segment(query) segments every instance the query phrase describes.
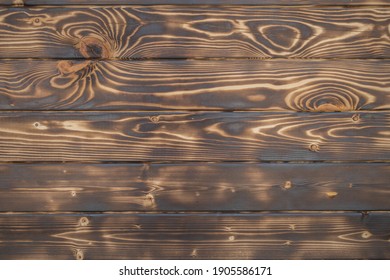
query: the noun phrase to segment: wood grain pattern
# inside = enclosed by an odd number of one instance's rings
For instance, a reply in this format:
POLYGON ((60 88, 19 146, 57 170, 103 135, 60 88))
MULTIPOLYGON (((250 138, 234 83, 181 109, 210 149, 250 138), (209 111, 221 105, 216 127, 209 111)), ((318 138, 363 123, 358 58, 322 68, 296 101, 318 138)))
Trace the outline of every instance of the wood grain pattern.
POLYGON ((45 60, 1 60, 0 65, 0 109, 5 110, 173 110, 284 110, 322 112, 364 110, 379 110, 390 109, 390 60, 272 60, 268 61, 244 60, 211 61, 185 60, 139 61, 104 61, 90 60, 86 61, 66 60, 55 61, 45 60))
POLYGON ((390 259, 390 211, 390 187, 390 12, 390 0, 130 0, 73 0, 0 0, 0 259, 390 259))
POLYGON ((279 57, 300 58, 383 58, 390 57, 390 45, 389 26, 390 10, 386 8, 362 8, 344 9, 332 7, 296 9, 248 7, 225 7, 137 6, 132 8, 126 7, 62 8, 0 8, 0 58, 99 58, 103 59, 118 58, 178 58, 201 57, 243 57, 262 58, 279 57))
POLYGON ((390 214, 385 212, 362 215, 358 213, 292 214, 228 214, 224 215, 204 214, 98 214, 92 215, 88 214, 18 215, 0 215, 0 259, 210 259, 373 259, 390 259, 390 214))
POLYGON ((169 112, 131 113, 122 112, 102 114, 98 112, 17 112, 12 113, 2 112, 0 116, 0 161, 145 161, 168 160, 193 161, 217 161, 221 160, 238 161, 276 160, 280 161, 305 160, 388 160, 390 151, 390 113, 333 113, 329 115, 310 113, 259 113, 251 112, 173 113, 169 112))
MULTIPOLYGON (((297 1, 285 0, 183 0, 117 0, 96 0, 92 2, 95 5, 165 5, 225 5, 280 5, 288 6, 309 5, 343 5, 347 6, 360 5, 390 5, 389 0, 301 0, 297 1)), ((91 4, 90 0, 0 0, 0 5, 28 6, 41 5, 89 5, 91 4)))
POLYGON ((0 211, 166 211, 244 211, 281 210, 390 210, 390 165, 386 164, 261 164, 233 163, 210 164, 204 163, 172 164, 0 164, 0 211))

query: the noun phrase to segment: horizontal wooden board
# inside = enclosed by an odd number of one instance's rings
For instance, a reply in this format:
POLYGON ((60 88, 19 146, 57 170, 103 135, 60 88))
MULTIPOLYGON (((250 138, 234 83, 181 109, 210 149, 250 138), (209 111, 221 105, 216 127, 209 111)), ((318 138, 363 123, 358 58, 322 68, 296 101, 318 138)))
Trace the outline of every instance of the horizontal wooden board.
MULTIPOLYGON (((169 5, 173 4, 178 5, 285 5, 289 6, 308 5, 345 5, 349 6, 356 5, 390 5, 389 0, 298 0, 300 1, 294 0, 96 0, 92 2, 95 5, 158 5, 169 5)), ((38 5, 91 5, 90 0, 0 0, 0 5, 10 5, 21 6, 25 5, 29 6, 38 5)))
POLYGON ((186 164, 0 164, 0 211, 166 211, 251 211, 274 210, 390 210, 390 164, 258 164, 236 163, 210 164, 204 163, 190 163, 186 164))
POLYGON ((390 109, 390 60, 231 60, 223 61, 191 60, 128 61, 66 60, 0 60, 0 109, 5 110, 157 110, 165 109, 184 110, 260 110, 326 111, 377 110, 390 109))
POLYGON ((192 214, 94 214, 74 214, 26 215, 4 214, 0 215, 0 259, 386 259, 390 258, 390 213, 374 213, 364 216, 358 213, 337 213, 307 214, 192 214))
POLYGON ((241 57, 264 58, 274 57, 305 58, 390 58, 390 46, 389 27, 390 9, 386 8, 302 8, 216 7, 151 6, 138 6, 134 7, 116 7, 30 8, 0 8, 0 58, 100 58, 104 59, 117 58, 177 58, 200 57, 241 57))
POLYGON ((191 161, 241 161, 274 160, 281 161, 304 160, 388 160, 390 156, 390 116, 389 112, 379 113, 334 113, 330 114, 306 113, 210 112, 206 113, 164 112, 134 113, 120 112, 104 114, 97 112, 0 112, 0 161, 145 161, 168 160, 191 161))

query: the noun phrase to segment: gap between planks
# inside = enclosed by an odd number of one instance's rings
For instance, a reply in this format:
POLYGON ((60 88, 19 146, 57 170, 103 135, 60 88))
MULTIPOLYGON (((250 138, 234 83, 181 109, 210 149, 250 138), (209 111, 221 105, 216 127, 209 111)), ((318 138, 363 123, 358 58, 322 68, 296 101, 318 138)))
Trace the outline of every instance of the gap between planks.
POLYGON ((49 215, 72 215, 79 216, 89 215, 93 216, 114 215, 173 215, 171 216, 180 215, 196 215, 200 216, 205 215, 209 216, 213 215, 217 216, 246 215, 291 215, 289 214, 298 215, 311 215, 334 214, 361 214, 363 218, 370 215, 381 214, 390 214, 390 208, 387 210, 264 210, 242 211, 227 210, 211 211, 156 211, 94 211, 0 211, 0 216, 25 215, 27 216, 32 215, 38 215, 42 216, 49 215))
POLYGON ((118 160, 113 161, 107 160, 108 161, 90 160, 76 160, 54 161, 36 160, 38 161, 1 161, 0 166, 4 165, 19 164, 30 164, 34 165, 45 164, 91 164, 112 165, 119 164, 117 165, 130 164, 172 164, 198 164, 202 163, 213 164, 219 164, 223 163, 230 164, 292 164, 290 165, 299 164, 357 164, 383 164, 390 163, 390 159, 388 160, 256 160, 217 160, 213 161, 207 160, 192 161, 172 160, 157 160, 133 161, 129 160, 117 161, 118 160))

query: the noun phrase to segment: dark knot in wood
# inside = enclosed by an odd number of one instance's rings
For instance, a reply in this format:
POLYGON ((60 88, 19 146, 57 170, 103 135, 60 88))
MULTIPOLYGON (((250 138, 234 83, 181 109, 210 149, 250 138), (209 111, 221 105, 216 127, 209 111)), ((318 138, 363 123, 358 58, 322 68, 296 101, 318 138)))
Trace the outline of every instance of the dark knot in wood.
POLYGON ((111 48, 109 43, 102 38, 98 38, 89 36, 90 37, 85 37, 80 40, 76 47, 80 53, 84 58, 94 58, 103 59, 112 57, 112 53, 111 48))

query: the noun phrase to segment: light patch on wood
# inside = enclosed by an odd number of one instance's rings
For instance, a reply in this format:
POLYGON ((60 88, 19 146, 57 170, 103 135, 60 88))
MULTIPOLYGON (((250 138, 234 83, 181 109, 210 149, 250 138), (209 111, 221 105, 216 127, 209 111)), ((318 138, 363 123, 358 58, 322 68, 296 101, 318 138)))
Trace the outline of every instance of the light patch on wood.
POLYGON ((286 189, 290 189, 292 186, 292 185, 291 181, 286 181, 284 185, 285 190, 286 189))
POLYGON ((332 192, 326 192, 326 194, 329 198, 333 199, 334 198, 339 194, 336 192, 330 191, 332 192))
POLYGON ((83 121, 68 121, 66 120, 62 122, 62 125, 65 130, 80 131, 90 131, 88 123, 83 121))
POLYGON ((248 95, 247 99, 250 101, 254 102, 258 102, 266 100, 266 97, 264 95, 260 94, 257 94, 253 95, 248 95))
POLYGON ((13 0, 12 5, 17 7, 21 7, 24 6, 24 1, 22 0, 13 0))

